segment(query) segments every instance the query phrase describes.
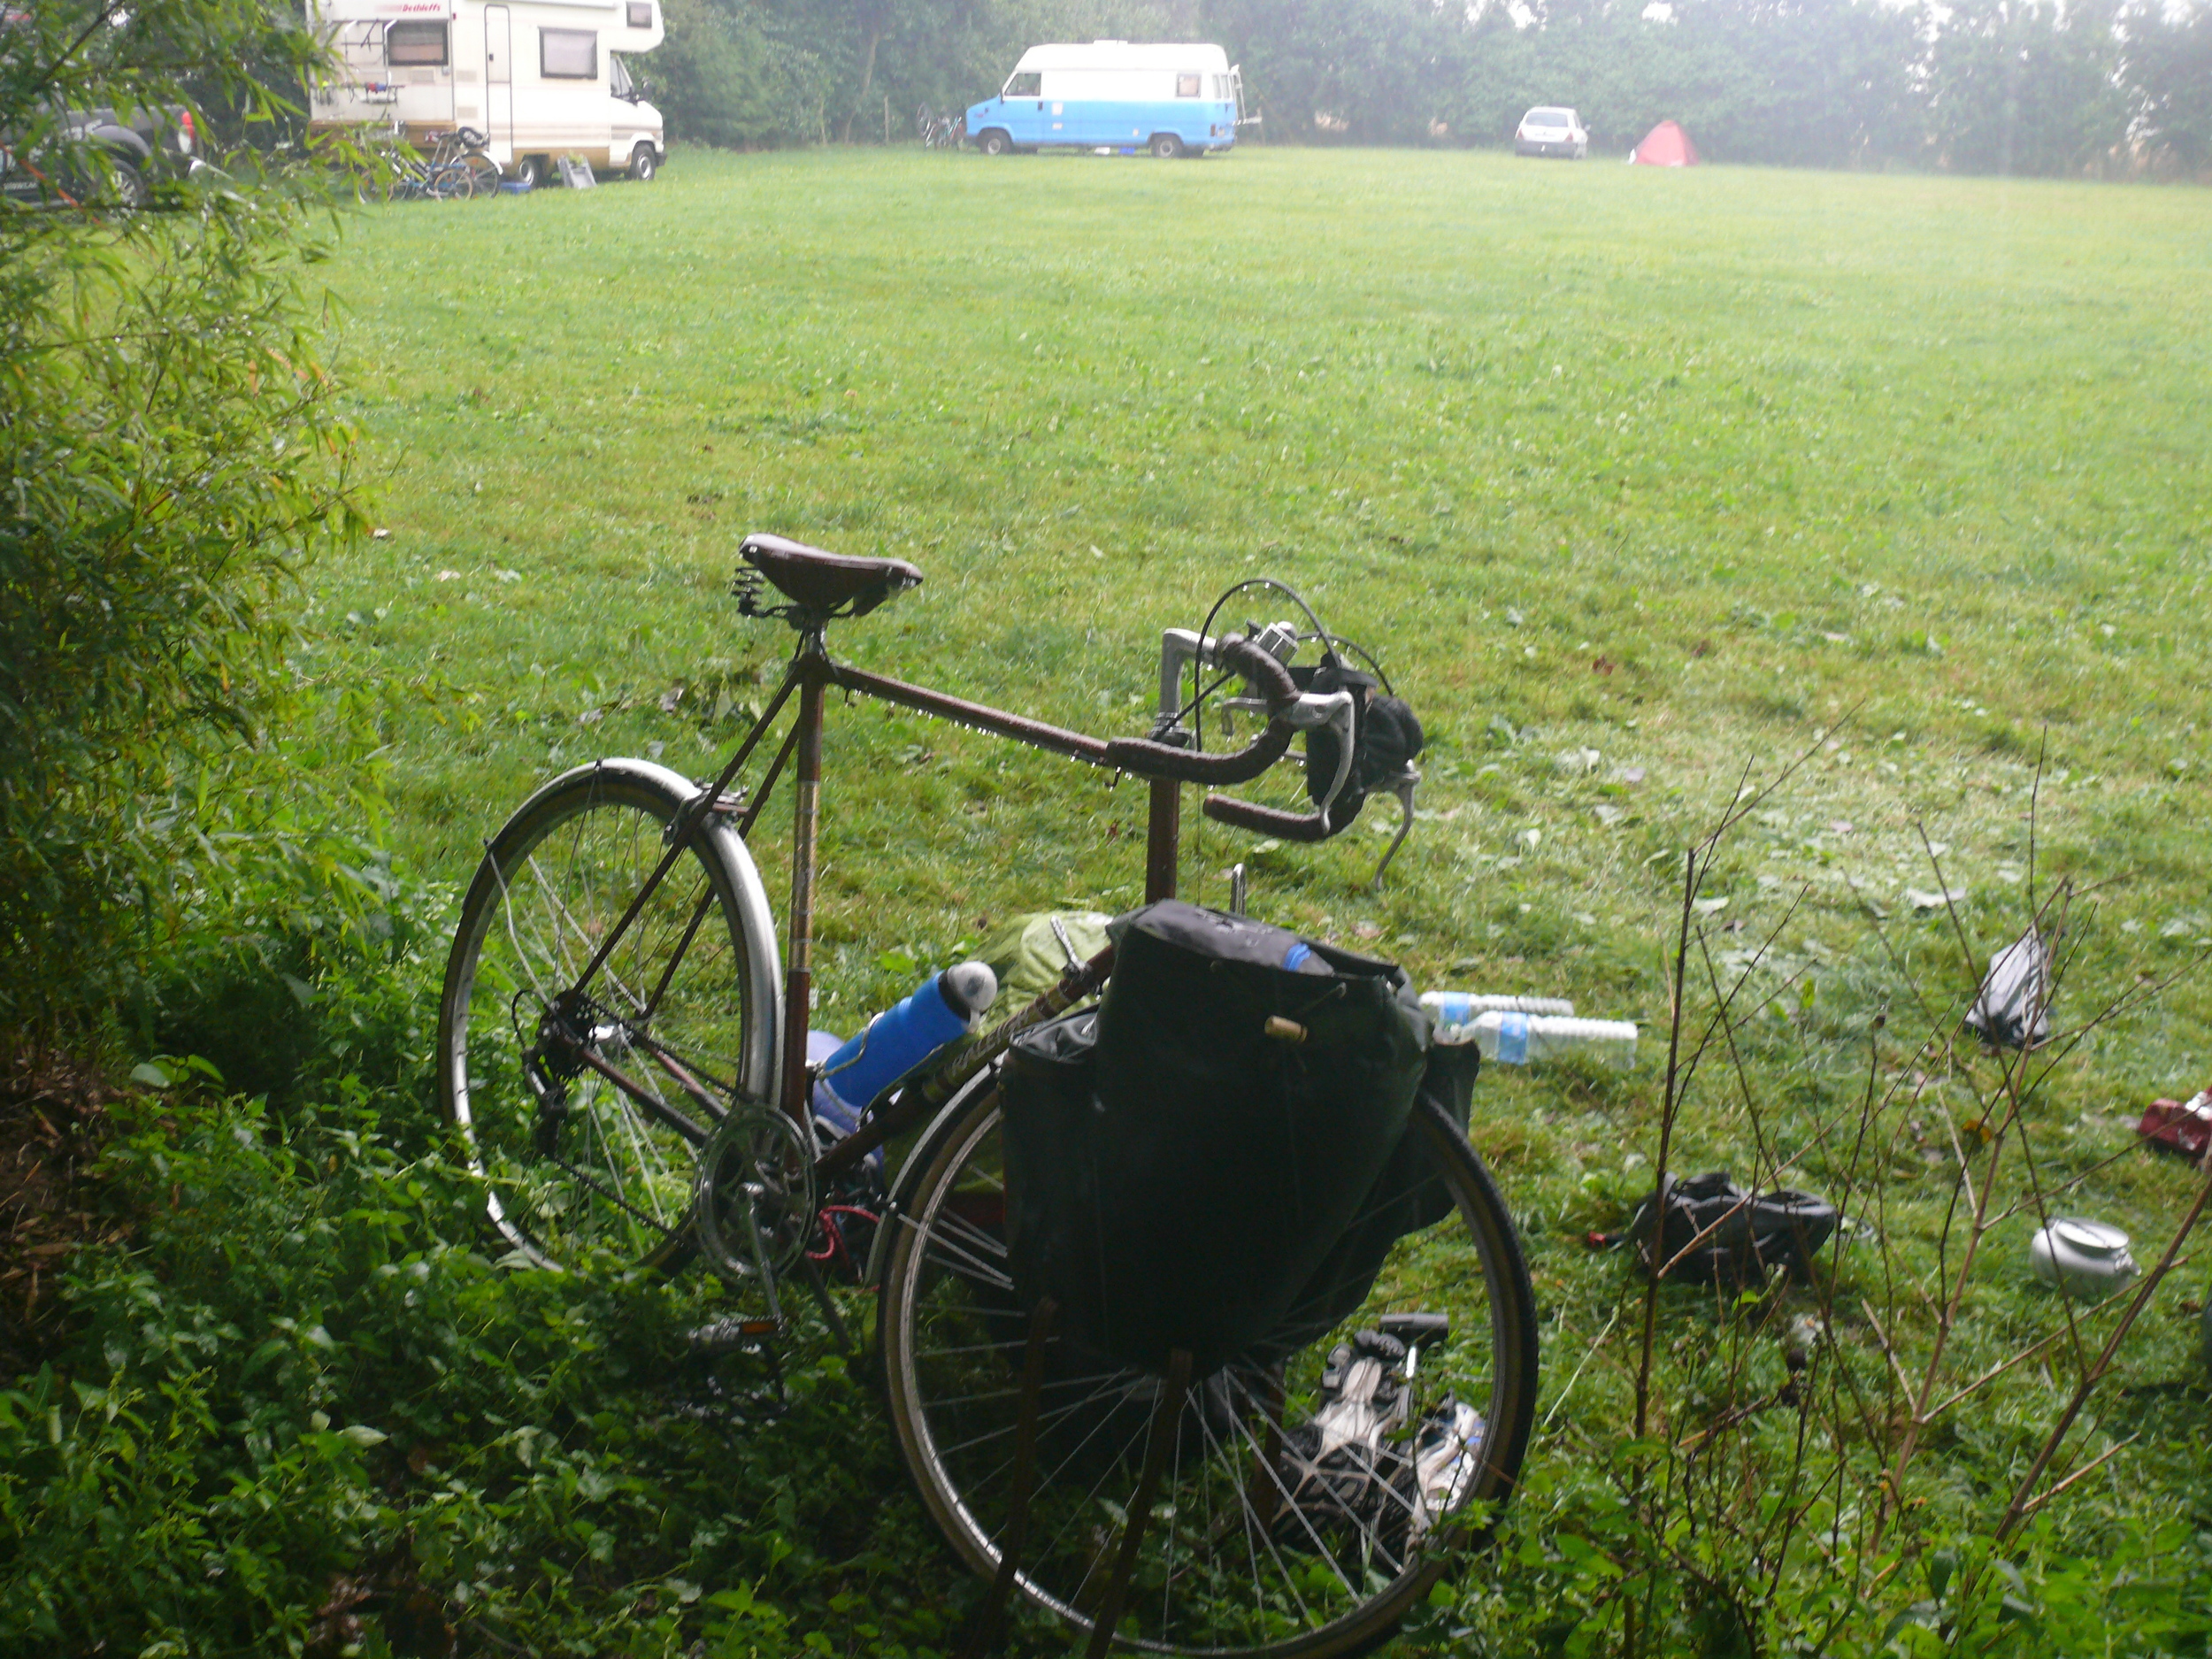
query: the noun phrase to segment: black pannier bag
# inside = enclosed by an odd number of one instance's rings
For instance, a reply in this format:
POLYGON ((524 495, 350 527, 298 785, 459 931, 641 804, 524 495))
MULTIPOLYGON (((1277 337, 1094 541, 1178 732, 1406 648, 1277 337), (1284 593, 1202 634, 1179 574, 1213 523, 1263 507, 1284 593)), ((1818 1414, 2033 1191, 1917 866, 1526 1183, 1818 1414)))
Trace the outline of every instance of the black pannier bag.
MULTIPOLYGON (((1262 1363, 1304 1347, 1329 1332, 1363 1303, 1393 1246, 1400 1238, 1434 1225, 1449 1215, 1455 1204, 1442 1175, 1431 1137, 1409 1120, 1350 1224, 1315 1270, 1275 1328, 1256 1348, 1251 1357, 1262 1363)), ((1464 1133, 1471 1121, 1471 1090, 1480 1065, 1479 1050, 1471 1042, 1462 1045, 1437 1044, 1430 1048, 1417 1096, 1422 1103, 1434 1102, 1464 1133)))
MULTIPOLYGON (((1123 1365, 1164 1372, 1171 1349, 1189 1349, 1197 1376, 1281 1344, 1282 1333, 1310 1323, 1317 1275, 1326 1270, 1340 1290, 1348 1264, 1334 1256, 1403 1142, 1429 1049, 1429 1023, 1398 967, 1313 942, 1265 924, 1166 900, 1115 921, 1116 967, 1098 1009, 1039 1026, 1015 1041, 1002 1072, 1010 1256, 1016 1293, 1025 1307, 1050 1294, 1063 1334, 1123 1365)), ((1418 1179, 1401 1196, 1418 1205, 1418 1179)))

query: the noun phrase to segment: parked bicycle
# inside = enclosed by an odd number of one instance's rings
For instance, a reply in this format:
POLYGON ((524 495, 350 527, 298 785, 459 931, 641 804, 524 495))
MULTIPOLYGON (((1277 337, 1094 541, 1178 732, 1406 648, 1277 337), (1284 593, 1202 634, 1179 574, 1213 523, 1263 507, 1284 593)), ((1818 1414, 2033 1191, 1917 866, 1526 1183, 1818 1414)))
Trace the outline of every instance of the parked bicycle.
POLYGON ((1086 1632, 1094 1655, 1115 1641, 1149 1651, 1321 1655, 1361 1651, 1385 1636, 1492 1527, 1517 1474, 1533 1419, 1537 1343, 1531 1286, 1507 1210, 1451 1104, 1423 1088, 1400 1143, 1415 1173, 1349 1220, 1327 1259, 1374 1251, 1328 1307, 1200 1372, 1182 1347, 1160 1366, 1110 1360, 1044 1299, 1022 1297, 1011 1218, 1054 1215, 1047 1192, 1010 1180, 1002 1079, 1010 1044, 1110 988, 1118 946, 1070 962, 1056 985, 964 1047, 879 1091, 854 1133, 818 1145, 807 1050, 826 702, 832 690, 914 710, 1148 782, 1147 902, 1176 894, 1183 785, 1228 789, 1302 758, 1310 813, 1210 792, 1206 817, 1287 841, 1316 842, 1346 828, 1368 795, 1394 793, 1409 823, 1417 772, 1378 747, 1378 682, 1314 617, 1218 635, 1207 625, 1164 635, 1158 715, 1146 736, 1092 737, 854 666, 830 655, 826 632, 922 581, 904 561, 844 557, 759 534, 741 544, 741 613, 787 622, 797 641, 780 687, 716 776, 703 785, 645 759, 595 760, 544 784, 492 839, 465 898, 440 1003, 439 1096, 488 1192, 489 1219, 519 1256, 547 1266, 707 1262, 739 1300, 738 1328, 764 1344, 791 1336, 806 1305, 842 1340, 844 1313, 819 1246, 851 1220, 874 1224, 859 1279, 875 1289, 877 1355, 896 1440, 929 1511, 962 1559, 993 1583, 976 1641, 980 1646, 1015 1595, 1086 1632), (793 807, 791 889, 784 958, 748 838, 787 777, 793 807), (879 1148, 918 1127, 921 1136, 887 1184, 873 1174, 879 1148), (1208 752, 1227 716, 1258 724, 1243 748, 1208 752))
POLYGON ((465 200, 496 196, 502 180, 501 170, 486 151, 485 134, 466 127, 431 135, 432 146, 427 155, 406 140, 403 130, 396 127, 385 150, 388 175, 373 189, 364 187, 365 200, 372 194, 384 200, 465 200))
POLYGON ((964 112, 949 111, 941 113, 934 112, 925 103, 918 109, 917 129, 924 147, 930 150, 957 149, 965 136, 964 112))

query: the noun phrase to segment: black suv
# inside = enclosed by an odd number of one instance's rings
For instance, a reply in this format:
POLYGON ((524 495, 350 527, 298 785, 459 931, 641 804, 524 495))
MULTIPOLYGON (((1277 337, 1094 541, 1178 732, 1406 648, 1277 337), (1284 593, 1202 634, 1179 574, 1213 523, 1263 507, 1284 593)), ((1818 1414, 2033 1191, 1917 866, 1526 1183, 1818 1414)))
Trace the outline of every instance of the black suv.
POLYGON ((0 137, 0 197, 37 207, 96 204, 134 209, 146 204, 155 181, 184 177, 203 165, 196 155, 197 135, 191 111, 180 107, 122 112, 111 108, 60 111, 24 154, 14 142, 0 137), (100 152, 110 165, 104 174, 85 165, 87 148, 100 152))

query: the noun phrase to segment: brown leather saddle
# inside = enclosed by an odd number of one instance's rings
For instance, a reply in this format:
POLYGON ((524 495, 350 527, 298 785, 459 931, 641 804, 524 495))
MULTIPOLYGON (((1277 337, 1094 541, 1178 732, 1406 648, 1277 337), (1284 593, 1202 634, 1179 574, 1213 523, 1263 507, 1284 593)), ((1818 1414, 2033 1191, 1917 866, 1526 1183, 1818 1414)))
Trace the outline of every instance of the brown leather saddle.
POLYGON ((741 542, 739 554, 806 616, 817 618, 864 615, 895 594, 920 585, 924 578, 917 567, 902 560, 838 555, 770 534, 754 533, 741 542))

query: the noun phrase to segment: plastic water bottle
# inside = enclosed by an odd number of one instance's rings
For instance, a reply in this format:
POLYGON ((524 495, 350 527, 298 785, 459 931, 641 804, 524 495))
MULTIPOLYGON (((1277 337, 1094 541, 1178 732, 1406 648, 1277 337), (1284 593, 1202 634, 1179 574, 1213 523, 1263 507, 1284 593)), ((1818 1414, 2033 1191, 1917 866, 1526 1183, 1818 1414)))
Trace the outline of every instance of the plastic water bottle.
POLYGON ((1466 1041, 1444 1034, 1448 1029, 1469 1025, 1482 1013, 1492 1011, 1571 1018, 1577 1012, 1571 1001, 1559 998, 1475 994, 1447 991, 1424 992, 1419 1000, 1438 1027, 1437 1040, 1449 1043, 1466 1041))
POLYGON ((1435 1041, 1449 1045, 1473 1042, 1486 1062, 1517 1065, 1576 1054, 1586 1056, 1625 1071, 1634 1064, 1638 1029, 1634 1023, 1532 1014, 1495 1010, 1482 1012, 1463 1025, 1437 1028, 1435 1041))
POLYGON ((970 961, 952 966, 932 977, 902 1001, 881 1013, 823 1061, 813 1096, 817 1118, 855 1123, 882 1090, 920 1065, 946 1044, 971 1032, 980 1015, 995 1002, 998 988, 995 973, 986 963, 970 961))

